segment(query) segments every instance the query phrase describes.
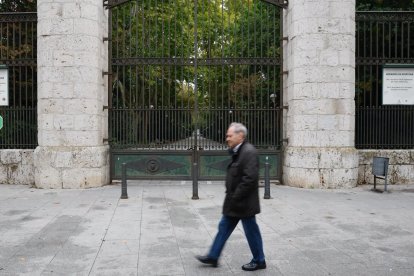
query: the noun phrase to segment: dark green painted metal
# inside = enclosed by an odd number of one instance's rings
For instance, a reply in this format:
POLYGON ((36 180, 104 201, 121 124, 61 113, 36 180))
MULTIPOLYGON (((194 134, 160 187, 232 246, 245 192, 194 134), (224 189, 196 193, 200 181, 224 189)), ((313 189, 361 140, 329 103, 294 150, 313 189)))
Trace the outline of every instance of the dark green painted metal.
POLYGON ((126 163, 127 175, 128 179, 140 179, 157 178, 180 179, 187 179, 191 178, 191 170, 192 158, 191 154, 182 154, 174 153, 170 154, 163 152, 158 153, 154 152, 137 152, 125 152, 123 153, 113 153, 111 157, 111 168, 113 179, 120 179, 122 174, 121 168, 123 163, 126 163))
MULTIPOLYGON (((127 173, 128 179, 146 179, 150 178, 154 179, 158 178, 163 179, 191 179, 192 175, 191 169, 193 157, 191 152, 186 153, 180 152, 172 152, 170 154, 163 151, 158 153, 150 152, 120 152, 112 153, 111 158, 111 170, 113 179, 121 179, 122 173, 122 163, 126 163, 127 173)), ((215 152, 202 152, 198 158, 199 162, 199 180, 221 180, 225 178, 227 166, 230 162, 230 158, 227 151, 219 151, 215 152)), ((260 171, 260 178, 263 179, 265 175, 265 167, 266 157, 268 157, 269 169, 269 175, 271 179, 278 179, 281 177, 279 169, 280 165, 280 153, 268 152, 264 152, 259 153, 260 171)))

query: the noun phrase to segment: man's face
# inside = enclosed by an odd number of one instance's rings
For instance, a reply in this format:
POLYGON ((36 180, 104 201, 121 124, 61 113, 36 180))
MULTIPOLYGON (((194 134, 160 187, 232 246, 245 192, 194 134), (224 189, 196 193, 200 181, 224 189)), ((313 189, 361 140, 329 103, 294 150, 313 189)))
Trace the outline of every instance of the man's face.
POLYGON ((242 132, 237 133, 234 131, 234 127, 230 127, 227 131, 226 137, 226 141, 229 147, 232 148, 236 147, 239 144, 243 142, 244 137, 242 132))

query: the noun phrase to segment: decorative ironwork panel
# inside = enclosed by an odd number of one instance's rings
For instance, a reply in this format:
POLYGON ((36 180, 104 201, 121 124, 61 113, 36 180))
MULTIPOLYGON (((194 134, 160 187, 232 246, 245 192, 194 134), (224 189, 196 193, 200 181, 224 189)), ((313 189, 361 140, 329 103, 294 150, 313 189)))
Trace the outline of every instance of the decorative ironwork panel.
POLYGON ((37 59, 36 55, 37 51, 36 46, 37 42, 37 17, 36 13, 0 13, 0 64, 8 66, 9 75, 9 106, 0 106, 0 114, 4 119, 4 126, 0 133, 0 149, 9 148, 35 148, 37 145, 37 59))
POLYGON ((356 31, 356 81, 355 92, 356 114, 356 148, 387 148, 391 149, 414 148, 414 123, 413 118, 414 106, 402 106, 382 105, 382 66, 386 64, 414 64, 414 12, 357 12, 356 17, 357 24, 356 31))

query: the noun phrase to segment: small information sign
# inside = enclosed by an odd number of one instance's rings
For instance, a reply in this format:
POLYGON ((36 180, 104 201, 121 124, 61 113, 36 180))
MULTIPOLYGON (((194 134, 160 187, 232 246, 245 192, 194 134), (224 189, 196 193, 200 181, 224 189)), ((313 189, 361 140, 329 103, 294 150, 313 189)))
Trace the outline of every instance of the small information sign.
POLYGON ((3 65, 0 65, 0 106, 8 106, 9 104, 9 97, 8 75, 8 70, 7 66, 3 65))
POLYGON ((414 64, 387 64, 383 66, 383 105, 414 105, 414 64))
POLYGON ((0 118, 0 131, 3 127, 3 119, 1 115, 0 118))

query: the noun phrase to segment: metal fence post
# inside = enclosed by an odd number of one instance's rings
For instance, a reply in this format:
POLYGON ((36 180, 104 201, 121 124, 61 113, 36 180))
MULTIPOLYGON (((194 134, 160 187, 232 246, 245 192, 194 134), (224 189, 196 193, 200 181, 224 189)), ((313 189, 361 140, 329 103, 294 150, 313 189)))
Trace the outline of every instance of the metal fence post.
POLYGON ((193 162, 193 194, 192 198, 193 200, 197 200, 199 199, 198 192, 198 164, 195 160, 195 162, 193 162))
POLYGON ((121 192, 121 199, 128 199, 127 190, 127 184, 126 167, 126 163, 122 163, 122 175, 121 192))
POLYGON ((268 161, 268 156, 266 156, 265 167, 265 186, 264 199, 269 199, 271 198, 270 193, 270 180, 269 169, 270 165, 268 161))

